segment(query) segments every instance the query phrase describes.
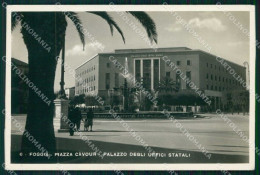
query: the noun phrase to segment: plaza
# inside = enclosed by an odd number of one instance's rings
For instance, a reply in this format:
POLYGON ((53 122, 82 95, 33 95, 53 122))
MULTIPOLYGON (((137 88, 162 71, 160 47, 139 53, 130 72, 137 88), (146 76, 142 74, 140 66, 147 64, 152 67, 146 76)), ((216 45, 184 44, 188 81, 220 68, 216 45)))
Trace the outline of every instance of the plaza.
MULTIPOLYGON (((185 136, 175 124, 167 119, 123 119, 136 133, 153 150, 161 155, 166 155, 154 159, 144 147, 124 128, 122 124, 112 119, 94 119, 94 123, 93 132, 81 132, 83 136, 87 136, 90 141, 105 155, 103 159, 93 155, 93 150, 78 135, 70 136, 68 132, 60 133, 56 132, 57 151, 63 153, 72 153, 77 156, 60 156, 58 160, 64 163, 106 163, 111 162, 122 163, 126 162, 133 163, 160 163, 164 162, 171 163, 215 163, 219 162, 224 163, 246 163, 249 159, 249 144, 245 141, 237 134, 230 127, 222 118, 215 114, 201 114, 201 116, 196 118, 177 119, 189 132, 212 156, 208 159, 189 138, 185 136), (119 153, 127 154, 127 156, 109 156, 109 154, 119 153), (176 154, 183 154, 182 158, 176 154)), ((249 139, 249 115, 244 116, 236 114, 227 114, 228 118, 241 129, 244 135, 249 139)), ((11 149, 14 154, 12 159, 16 162, 15 153, 19 151, 21 142, 21 137, 22 133, 12 124, 12 140, 11 149)), ((24 126, 26 115, 18 115, 13 117, 24 126)), ((83 130, 83 122, 80 129, 83 130)))

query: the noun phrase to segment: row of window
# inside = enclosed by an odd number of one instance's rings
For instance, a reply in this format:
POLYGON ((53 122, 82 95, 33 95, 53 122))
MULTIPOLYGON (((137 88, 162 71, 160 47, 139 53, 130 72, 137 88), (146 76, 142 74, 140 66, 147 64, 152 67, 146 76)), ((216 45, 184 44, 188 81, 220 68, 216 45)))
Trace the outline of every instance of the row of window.
MULTIPOLYGON (((206 63, 206 66, 208 69, 210 64, 210 68, 213 68, 213 64, 206 63)), ((216 70, 217 68, 217 66, 215 65, 214 66, 216 70)), ((220 66, 218 66, 219 71, 220 71, 220 66)), ((224 66, 223 69, 224 71, 224 66)))
MULTIPOLYGON (((192 61, 188 60, 186 61, 186 65, 191 66, 191 62, 192 61)), ((176 63, 178 66, 182 65, 182 62, 181 61, 177 61, 176 63)))
POLYGON ((77 94, 87 93, 88 92, 95 91, 95 86, 90 86, 92 87, 85 87, 81 90, 79 90, 78 89, 77 94))
POLYGON ((93 75, 89 77, 84 80, 86 84, 87 83, 95 81, 95 75, 93 75))
MULTIPOLYGON (((189 60, 187 60, 186 63, 187 66, 191 66, 191 61, 189 60)), ((182 65, 182 62, 180 61, 176 61, 176 65, 178 66, 182 65)))
MULTIPOLYGON (((218 69, 220 72, 221 70, 221 66, 214 65, 212 64, 206 63, 206 67, 209 68, 213 68, 213 66, 216 71, 218 69)), ((225 71, 227 74, 228 72, 228 70, 223 67, 222 68, 223 73, 225 71)))
POLYGON ((209 90, 221 91, 219 92, 227 90, 226 91, 233 89, 234 88, 229 87, 225 87, 227 88, 223 87, 219 86, 220 87, 216 86, 210 85, 212 86, 206 85, 206 89, 209 90))
POLYGON ((78 76, 81 76, 91 72, 95 70, 95 65, 93 65, 93 66, 85 70, 78 74, 78 76))
MULTIPOLYGON (((212 73, 210 76, 210 80, 213 80, 221 82, 221 81, 224 82, 232 84, 232 83, 236 85, 238 85, 238 82, 233 79, 233 80, 223 77, 221 79, 221 76, 216 76, 215 74, 215 77, 212 73)), ((209 79, 209 75, 207 72, 206 77, 206 79, 209 79)))
POLYGON ((82 81, 84 82, 77 82, 77 86, 80 86, 82 84, 87 84, 88 83, 96 81, 95 80, 95 75, 91 75, 93 76, 87 77, 87 78, 82 81))

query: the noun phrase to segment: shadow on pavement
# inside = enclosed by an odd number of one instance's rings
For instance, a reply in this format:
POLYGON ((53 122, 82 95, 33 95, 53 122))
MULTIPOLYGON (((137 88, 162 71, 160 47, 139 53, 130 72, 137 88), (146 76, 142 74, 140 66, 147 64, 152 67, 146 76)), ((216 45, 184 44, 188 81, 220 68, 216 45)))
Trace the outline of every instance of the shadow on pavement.
POLYGON ((19 154, 20 147, 21 143, 21 135, 11 135, 11 163, 53 163, 57 162, 62 163, 177 163, 175 164, 184 163, 248 163, 250 157, 239 155, 233 155, 219 154, 211 153, 211 158, 209 159, 203 154, 201 152, 191 151, 187 151, 175 149, 169 149, 157 147, 152 147, 152 150, 159 153, 165 153, 167 157, 158 157, 157 159, 148 156, 148 152, 146 150, 143 146, 127 144, 114 143, 99 141, 90 140, 100 151, 105 152, 126 152, 127 156, 112 156, 104 156, 103 160, 100 156, 74 156, 76 152, 95 152, 84 141, 80 139, 62 138, 56 138, 57 145, 57 149, 59 153, 64 152, 72 153, 73 156, 65 156, 61 157, 55 156, 55 162, 37 160, 37 157, 28 157, 22 160, 19 154), (168 153, 183 153, 191 156, 185 157, 168 157, 168 153), (141 157, 129 156, 130 152, 135 153, 142 153, 147 156, 141 157))

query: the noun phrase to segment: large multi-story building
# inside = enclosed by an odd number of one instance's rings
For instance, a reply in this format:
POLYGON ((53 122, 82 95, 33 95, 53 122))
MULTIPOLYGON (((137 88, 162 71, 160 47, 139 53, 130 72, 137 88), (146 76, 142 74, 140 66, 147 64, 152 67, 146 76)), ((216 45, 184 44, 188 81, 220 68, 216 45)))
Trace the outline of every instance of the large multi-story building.
MULTIPOLYGON (((182 79, 173 67, 168 63, 171 62, 175 65, 206 95, 216 101, 216 105, 220 105, 223 93, 235 89, 243 89, 242 85, 236 80, 227 68, 228 67, 223 66, 223 62, 233 68, 237 75, 239 75, 246 82, 246 68, 201 50, 194 50, 184 47, 178 47, 176 48, 159 48, 155 53, 154 49, 126 49, 116 50, 112 53, 102 53, 95 56, 76 68, 75 95, 83 94, 90 95, 96 94, 101 95, 108 95, 113 89, 122 87, 124 83, 124 76, 122 76, 122 69, 115 65, 113 60, 125 67, 127 67, 129 73, 133 75, 137 81, 143 81, 143 87, 147 89, 154 90, 158 89, 161 80, 166 77, 170 78, 178 83, 179 91, 190 90, 190 86, 182 79), (166 57, 168 61, 166 63, 166 57)), ((129 87, 134 85, 130 83, 129 87)))

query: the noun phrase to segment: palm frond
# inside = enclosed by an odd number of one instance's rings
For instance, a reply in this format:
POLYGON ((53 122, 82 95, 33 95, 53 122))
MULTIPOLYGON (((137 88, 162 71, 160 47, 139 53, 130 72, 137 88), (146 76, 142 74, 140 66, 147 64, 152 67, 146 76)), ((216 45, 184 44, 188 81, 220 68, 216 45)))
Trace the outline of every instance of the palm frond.
POLYGON ((81 41, 83 45, 83 49, 84 51, 85 43, 85 36, 82 29, 82 23, 77 14, 78 13, 72 12, 66 12, 65 14, 74 24, 77 30, 81 41))
POLYGON ((88 12, 94 14, 101 17, 102 18, 107 22, 110 28, 111 33, 113 36, 113 27, 115 27, 120 34, 125 44, 125 40, 124 35, 122 31, 117 24, 113 19, 112 17, 107 14, 109 13, 103 12, 98 12, 90 11, 92 12, 88 12))
POLYGON ((154 41, 156 44, 157 42, 157 35, 156 26, 153 20, 152 19, 147 13, 139 11, 130 11, 126 12, 128 13, 135 17, 142 25, 146 30, 146 31, 151 42, 154 41))
POLYGON ((19 22, 20 21, 22 20, 22 15, 20 13, 16 12, 12 12, 11 17, 11 30, 13 31, 19 22))

